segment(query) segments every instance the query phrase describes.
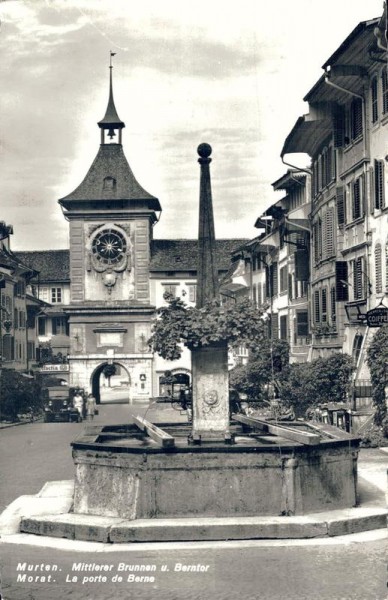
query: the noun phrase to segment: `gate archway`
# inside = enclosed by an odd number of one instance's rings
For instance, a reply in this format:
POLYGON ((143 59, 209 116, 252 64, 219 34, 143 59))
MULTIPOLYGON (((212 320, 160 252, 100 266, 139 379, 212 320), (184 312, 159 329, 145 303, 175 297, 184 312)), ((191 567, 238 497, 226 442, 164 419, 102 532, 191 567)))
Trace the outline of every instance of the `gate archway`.
MULTIPOLYGON (((107 365, 113 365, 121 371, 124 371, 124 374, 120 376, 123 382, 125 377, 127 384, 129 394, 129 388, 131 385, 131 380, 130 375, 128 370, 122 363, 118 362, 109 362, 105 361, 98 366, 94 371, 91 377, 91 387, 92 393, 96 400, 96 404, 101 404, 101 379, 103 376, 103 371, 107 365)), ((120 377, 119 373, 118 377, 120 377)))

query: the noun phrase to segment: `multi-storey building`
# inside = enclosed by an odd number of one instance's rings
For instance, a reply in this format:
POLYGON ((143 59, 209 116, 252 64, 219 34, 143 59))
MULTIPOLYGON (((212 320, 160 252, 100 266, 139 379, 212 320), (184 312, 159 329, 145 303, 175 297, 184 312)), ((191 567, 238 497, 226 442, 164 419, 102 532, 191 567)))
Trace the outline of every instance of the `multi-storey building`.
POLYGON ((368 378, 365 360, 365 351, 370 334, 362 315, 382 301, 386 293, 384 261, 387 244, 386 182, 387 142, 387 51, 381 42, 381 19, 374 19, 359 24, 323 66, 325 72, 305 97, 309 105, 309 113, 299 118, 284 144, 282 155, 305 152, 311 157, 312 177, 312 207, 311 216, 312 238, 311 309, 312 357, 325 356, 334 351, 343 351, 353 356, 357 367, 357 378, 368 378))
POLYGON ((28 371, 34 363, 35 359, 36 337, 35 316, 41 309, 43 304, 31 292, 29 285, 32 278, 36 275, 36 271, 28 266, 13 253, 10 247, 10 237, 13 233, 13 228, 0 221, 0 363, 4 367, 20 371, 28 371))
POLYGON ((235 250, 228 280, 222 288, 236 297, 249 296, 255 305, 263 312, 263 316, 268 326, 268 332, 272 339, 281 339, 289 342, 290 348, 290 358, 292 362, 303 362, 309 359, 310 343, 309 312, 308 300, 310 231, 308 216, 310 211, 310 178, 308 174, 289 169, 281 178, 272 184, 275 191, 285 191, 284 197, 270 207, 256 220, 255 227, 261 230, 260 235, 235 250))

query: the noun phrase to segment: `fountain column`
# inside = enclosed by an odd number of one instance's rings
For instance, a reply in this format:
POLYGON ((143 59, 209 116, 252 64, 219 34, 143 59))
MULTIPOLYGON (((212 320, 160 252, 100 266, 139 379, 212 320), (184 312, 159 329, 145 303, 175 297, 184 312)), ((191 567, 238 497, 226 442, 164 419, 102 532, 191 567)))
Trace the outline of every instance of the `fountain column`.
MULTIPOLYGON (((193 411, 192 441, 196 443, 207 441, 219 440, 230 441, 229 422, 230 422, 229 407, 228 376, 228 349, 226 340, 209 346, 193 349, 191 353, 192 359, 193 411)), ((210 173, 211 154, 212 150, 209 144, 204 143, 199 145, 197 152, 201 156, 198 160, 201 169, 200 186, 198 252, 197 283, 197 308, 202 308, 206 303, 218 298, 218 271, 216 261, 215 236, 210 173)))

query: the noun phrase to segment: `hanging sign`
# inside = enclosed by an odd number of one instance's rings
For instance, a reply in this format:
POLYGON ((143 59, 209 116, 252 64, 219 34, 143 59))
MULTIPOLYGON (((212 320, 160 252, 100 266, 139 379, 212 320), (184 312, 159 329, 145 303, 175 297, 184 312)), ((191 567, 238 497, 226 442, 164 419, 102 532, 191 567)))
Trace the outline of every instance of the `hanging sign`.
POLYGON ((379 327, 385 324, 388 324, 388 307, 381 306, 376 308, 372 309, 366 313, 366 319, 368 327, 379 327))

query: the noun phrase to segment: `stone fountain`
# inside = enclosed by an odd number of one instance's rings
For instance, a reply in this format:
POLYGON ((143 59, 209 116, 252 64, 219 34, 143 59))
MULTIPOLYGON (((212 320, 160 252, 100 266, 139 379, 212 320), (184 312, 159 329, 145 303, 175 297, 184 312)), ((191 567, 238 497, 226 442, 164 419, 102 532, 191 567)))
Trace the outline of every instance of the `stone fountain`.
MULTIPOLYGON (((331 509, 349 508, 356 505, 358 440, 336 428, 312 426, 301 421, 282 425, 242 416, 231 421, 229 413, 227 356, 227 342, 197 349, 192 352, 193 406, 193 424, 162 423, 157 426, 137 416, 132 424, 108 426, 88 426, 80 437, 72 443, 76 471, 75 480, 74 513, 80 515, 95 515, 120 518, 131 521, 187 517, 239 517, 275 515, 299 515, 331 509)), ((201 172, 200 195, 197 307, 201 306, 218 295, 218 280, 214 250, 215 242, 210 173, 211 147, 202 143, 198 149, 201 172)))

